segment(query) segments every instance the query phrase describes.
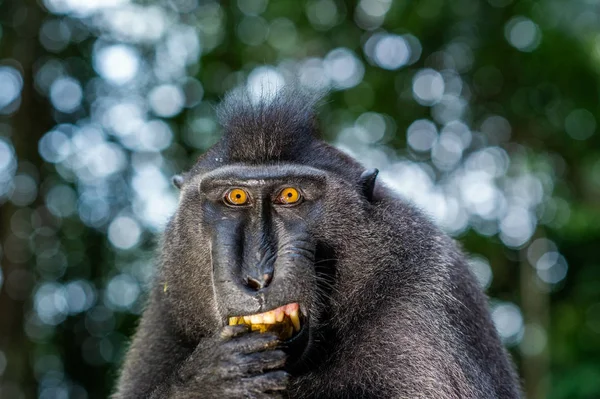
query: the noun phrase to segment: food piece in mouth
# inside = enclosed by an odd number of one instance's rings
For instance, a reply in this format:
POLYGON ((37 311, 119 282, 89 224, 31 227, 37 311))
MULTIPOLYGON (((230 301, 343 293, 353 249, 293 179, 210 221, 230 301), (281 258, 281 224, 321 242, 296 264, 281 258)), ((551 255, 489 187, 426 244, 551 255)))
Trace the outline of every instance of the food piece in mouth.
POLYGON ((256 331, 263 333, 268 331, 277 334, 281 340, 285 340, 289 339, 296 333, 300 331, 301 327, 299 306, 296 302, 291 304, 285 305, 267 312, 258 314, 235 317, 229 317, 228 324, 231 325, 245 324, 249 326, 252 331, 256 331))

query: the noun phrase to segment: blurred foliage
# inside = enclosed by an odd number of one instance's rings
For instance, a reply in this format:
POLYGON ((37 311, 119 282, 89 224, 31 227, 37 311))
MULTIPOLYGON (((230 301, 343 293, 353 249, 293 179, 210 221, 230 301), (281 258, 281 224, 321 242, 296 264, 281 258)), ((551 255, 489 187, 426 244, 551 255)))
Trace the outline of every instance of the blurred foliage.
POLYGON ((528 398, 600 398, 600 279, 600 134, 598 130, 600 79, 600 5, 597 0, 421 0, 417 2, 382 0, 277 0, 207 1, 203 0, 0 0, 0 398, 102 398, 109 394, 153 272, 156 238, 178 201, 169 176, 184 169, 219 137, 213 107, 227 90, 246 82, 253 93, 276 91, 284 81, 296 80, 300 85, 328 90, 321 116, 324 137, 371 167, 378 167, 387 184, 417 204, 472 254, 471 267, 490 297, 492 315, 501 337, 514 355, 528 398))

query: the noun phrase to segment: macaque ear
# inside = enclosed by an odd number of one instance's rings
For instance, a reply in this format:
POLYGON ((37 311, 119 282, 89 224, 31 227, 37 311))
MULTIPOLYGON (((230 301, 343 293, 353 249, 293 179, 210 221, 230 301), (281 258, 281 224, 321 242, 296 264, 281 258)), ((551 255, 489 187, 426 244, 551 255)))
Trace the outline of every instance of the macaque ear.
POLYGON ((172 182, 176 188, 181 189, 185 180, 185 178, 181 175, 176 175, 172 177, 172 182))
POLYGON ((370 202, 373 200, 373 194, 375 186, 376 180, 379 170, 375 168, 371 169, 366 169, 361 175, 359 183, 362 189, 364 197, 370 202))

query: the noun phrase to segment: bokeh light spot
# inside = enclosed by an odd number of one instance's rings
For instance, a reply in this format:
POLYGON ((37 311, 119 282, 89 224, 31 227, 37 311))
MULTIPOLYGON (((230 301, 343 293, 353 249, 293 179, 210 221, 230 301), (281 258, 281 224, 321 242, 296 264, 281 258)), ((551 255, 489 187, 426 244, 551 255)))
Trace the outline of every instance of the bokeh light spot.
POLYGON ((55 80, 50 87, 50 99, 54 107, 58 110, 65 113, 70 113, 76 110, 81 104, 83 97, 83 92, 80 84, 76 79, 69 77, 62 77, 55 80))
POLYGON ((137 221, 131 217, 125 216, 119 216, 110 223, 108 230, 108 239, 116 248, 123 249, 130 249, 139 243, 142 231, 137 221))
POLYGON ((461 139, 458 135, 451 131, 445 129, 433 146, 431 155, 433 162, 439 170, 446 171, 450 170, 457 166, 458 162, 461 160, 464 147, 461 139))
POLYGON ((26 206, 31 204, 36 199, 38 191, 37 190, 37 182, 30 176, 26 174, 20 174, 15 176, 13 180, 14 189, 11 195, 11 202, 18 206, 26 206))
POLYGON ((23 85, 23 80, 20 73, 14 68, 7 66, 0 66, 0 111, 18 98, 19 98, 23 85))
POLYGON ((328 53, 324 60, 324 68, 326 73, 337 89, 345 89, 353 87, 357 85, 362 81, 364 73, 364 67, 362 63, 353 52, 345 48, 337 48, 328 53))
POLYGON ((536 224, 534 218, 528 210, 521 206, 513 206, 508 209, 506 214, 500 223, 501 239, 507 246, 517 248, 525 244, 534 233, 535 225, 536 224))
POLYGON ((299 75, 299 80, 302 86, 314 89, 325 89, 329 87, 331 83, 331 79, 326 72, 323 60, 318 58, 309 58, 300 63, 298 75, 299 75))
POLYGON ((104 198, 98 197, 93 193, 88 193, 86 192, 80 196, 78 206, 78 214, 83 223, 92 227, 101 227, 106 223, 110 213, 110 209, 108 203, 104 198))
POLYGON ((358 7, 363 12, 371 17, 379 18, 384 16, 389 10, 392 4, 392 0, 361 0, 358 7))
POLYGON ((524 52, 530 52, 534 50, 539 46, 541 39, 541 32, 538 26, 531 20, 522 16, 518 16, 511 19, 505 26, 505 37, 510 44, 517 49, 524 52))
POLYGON ((45 22, 40 29, 39 35, 40 43, 48 50, 52 52, 59 52, 63 50, 68 46, 71 36, 71 31, 65 21, 58 19, 52 19, 45 22))
POLYGON ((508 345, 513 345, 519 342, 522 336, 524 324, 523 321, 523 317, 519 308, 515 305, 511 303, 499 303, 493 307, 491 314, 495 326, 503 342, 508 345))
POLYGON ((71 143, 69 138, 66 134, 59 130, 52 130, 44 135, 40 140, 38 144, 38 149, 39 153, 45 161, 52 163, 57 163, 66 159, 71 154, 71 143))
POLYGON ((268 0, 237 0, 237 5, 240 10, 245 14, 254 16, 263 13, 266 9, 268 5, 268 0))
POLYGON ((471 271, 475 276, 481 288, 485 290, 489 287, 493 279, 493 275, 491 267, 488 260, 480 256, 470 258, 468 264, 471 271))
POLYGON ((203 97, 204 93, 204 89, 201 82, 194 78, 187 78, 182 88, 185 99, 185 107, 190 108, 194 107, 200 103, 203 97))
POLYGON ((280 51, 285 51, 294 48, 297 40, 297 31, 296 27, 292 21, 286 18, 277 18, 271 22, 269 30, 268 43, 272 46, 280 51))
POLYGON ((552 241, 546 238, 538 238, 532 242, 529 246, 527 250, 527 259, 529 263, 535 267, 537 263, 541 256, 548 252, 556 252, 557 248, 556 244, 552 241))
POLYGON ((137 50, 130 46, 121 44, 117 44, 100 48, 95 51, 93 59, 94 68, 98 74, 110 82, 117 85, 122 85, 128 83, 135 77, 138 72, 140 60, 139 55, 137 50))
POLYGON ((538 276, 541 280, 549 284, 556 284, 563 280, 567 276, 568 266, 564 257, 557 252, 547 252, 541 256, 535 264, 538 276))
POLYGON ((166 84, 155 87, 149 94, 148 98, 150 106, 155 114, 162 117, 171 117, 180 113, 184 106, 185 100, 184 94, 181 88, 178 86, 170 84, 166 84))
POLYGON ((438 72, 432 69, 422 69, 413 77, 413 92, 415 100, 420 104, 430 106, 440 101, 444 93, 445 85, 442 75, 438 72))
POLYGON ((247 81, 247 90, 251 100, 256 103, 265 102, 270 102, 285 85, 285 81, 283 75, 274 68, 272 67, 264 66, 254 69, 249 75, 247 81))
POLYGON ((84 17, 94 13, 104 8, 112 8, 125 3, 129 2, 129 0, 44 0, 43 2, 46 7, 51 11, 58 14, 63 14, 72 13, 80 17, 84 17))
POLYGON ((435 103, 432 110, 432 114, 436 122, 442 124, 446 124, 454 120, 461 119, 465 111, 468 107, 468 105, 462 97, 450 94, 442 96, 441 100, 435 103))
POLYGON ((507 119, 501 116, 493 115, 488 117, 482 122, 480 130, 484 133, 495 142, 504 142, 509 140, 511 136, 512 130, 511 126, 507 119))
POLYGON ((96 300, 96 292, 93 286, 88 282, 84 280, 69 281, 65 286, 65 291, 68 310, 70 314, 75 314, 83 312, 87 310, 93 306, 96 300))
POLYGON ((430 151, 438 137, 438 129, 434 123, 425 119, 419 119, 412 123, 407 130, 407 142, 410 147, 416 151, 423 152, 430 151))
POLYGON ((36 291, 34 295, 34 307, 41 321, 49 325, 56 325, 62 322, 65 318, 68 311, 68 307, 63 286, 59 284, 50 282, 41 285, 36 291))
MULTIPOLYGON (((137 131, 133 134, 122 137, 122 142, 125 147, 137 151, 159 152, 166 149, 171 145, 173 138, 173 132, 168 124, 161 120, 153 120, 137 125, 137 131)), ((124 161, 121 166, 126 167, 125 156, 124 156, 121 149, 118 146, 120 158, 124 161)), ((121 169, 121 168, 113 170, 116 171, 121 169)), ((119 166, 118 164, 114 166, 119 166)))
POLYGON ((255 46, 259 45, 265 41, 268 35, 268 31, 269 27, 266 21, 262 17, 254 16, 247 16, 242 19, 237 28, 238 38, 244 43, 248 45, 255 46))
POLYGON ((334 26, 338 18, 338 10, 336 4, 331 0, 312 0, 307 3, 306 8, 306 14, 311 24, 317 29, 322 30, 326 30, 334 26))
POLYGON ((398 35, 389 34, 379 38, 375 45, 373 57, 377 65, 385 69, 391 70, 395 70, 407 64, 411 57, 411 49, 408 43, 403 37, 398 35))
POLYGON ((17 165, 13 147, 10 143, 0 136, 0 204, 2 203, 3 197, 7 195, 12 189, 12 181, 17 165))
POLYGON ((380 114, 372 112, 368 112, 360 115, 357 119, 355 125, 362 128, 358 130, 362 133, 359 137, 360 140, 365 143, 375 143, 381 140, 384 136, 388 127, 387 124, 386 118, 380 114))
POLYGON ((591 137, 595 133, 596 127, 596 119, 592 113, 585 109, 575 109, 565 118, 565 130, 571 137, 577 140, 585 140, 591 137))
POLYGON ((72 215, 76 212, 77 196, 73 189, 65 185, 54 185, 47 193, 45 197, 47 209, 53 214, 59 217, 68 217, 72 215))
POLYGON ((140 293, 140 288, 138 283, 131 275, 121 274, 112 278, 108 284, 106 290, 106 294, 107 305, 114 307, 117 309, 128 309, 137 299, 140 293))
POLYGON ((545 329, 541 325, 534 323, 529 323, 525 325, 522 341, 519 343, 519 348, 522 354, 526 356, 536 356, 542 353, 546 347, 547 343, 547 335, 545 329))

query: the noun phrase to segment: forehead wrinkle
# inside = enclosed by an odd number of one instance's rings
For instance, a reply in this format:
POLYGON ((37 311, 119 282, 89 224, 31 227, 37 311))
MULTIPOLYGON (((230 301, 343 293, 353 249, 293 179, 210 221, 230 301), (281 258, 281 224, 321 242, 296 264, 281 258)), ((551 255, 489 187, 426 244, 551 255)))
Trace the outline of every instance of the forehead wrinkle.
POLYGON ((217 182, 221 180, 225 182, 228 180, 241 181, 248 183, 264 184, 268 181, 279 180, 284 180, 287 178, 293 178, 311 180, 321 180, 325 178, 325 174, 322 170, 302 165, 266 165, 262 166, 238 165, 228 165, 213 170, 199 177, 198 182, 199 187, 203 181, 217 182))

